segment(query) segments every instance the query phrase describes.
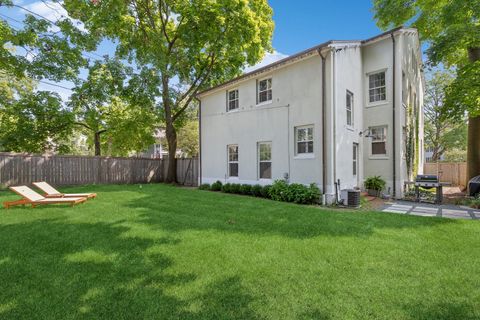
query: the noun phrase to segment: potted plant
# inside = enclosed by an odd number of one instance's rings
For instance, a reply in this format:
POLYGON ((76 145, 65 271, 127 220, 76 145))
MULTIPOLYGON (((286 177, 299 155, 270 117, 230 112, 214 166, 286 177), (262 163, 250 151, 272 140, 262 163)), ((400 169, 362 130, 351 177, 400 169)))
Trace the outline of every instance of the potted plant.
POLYGON ((384 180, 379 176, 372 176, 374 177, 369 177, 365 180, 364 184, 367 191, 368 195, 372 196, 379 197, 381 192, 384 188, 386 184, 385 180, 384 180))

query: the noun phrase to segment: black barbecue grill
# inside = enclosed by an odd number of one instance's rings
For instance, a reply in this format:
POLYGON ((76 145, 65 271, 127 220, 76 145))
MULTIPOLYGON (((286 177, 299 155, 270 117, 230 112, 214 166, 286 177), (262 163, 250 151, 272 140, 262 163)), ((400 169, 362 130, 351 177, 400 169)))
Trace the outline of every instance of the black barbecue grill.
POLYGON ((416 201, 419 202, 420 200, 420 195, 419 188, 421 187, 427 189, 436 188, 436 199, 435 203, 440 204, 443 202, 443 183, 440 183, 438 176, 434 175, 417 175, 417 176, 414 183, 415 187, 416 201))
POLYGON ((426 188, 430 188, 439 186, 440 184, 438 177, 439 176, 433 175, 417 175, 415 182, 415 186, 418 186, 426 188))

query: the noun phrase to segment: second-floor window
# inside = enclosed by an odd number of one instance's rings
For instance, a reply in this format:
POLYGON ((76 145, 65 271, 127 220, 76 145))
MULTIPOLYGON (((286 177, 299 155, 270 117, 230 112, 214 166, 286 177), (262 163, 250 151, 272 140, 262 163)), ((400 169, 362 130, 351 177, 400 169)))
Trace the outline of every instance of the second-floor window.
POLYGON ((272 100, 272 78, 267 78, 269 79, 265 79, 258 81, 258 89, 257 87, 258 95, 258 103, 260 103, 267 102, 272 100))
POLYGON ((239 93, 238 89, 234 89, 236 90, 231 90, 227 92, 227 112, 230 111, 238 109, 239 105, 239 93))
POLYGON ((354 117, 353 110, 353 93, 347 90, 346 95, 346 105, 347 125, 352 126, 353 126, 354 117))
POLYGON ((369 75, 369 102, 372 103, 380 101, 385 101, 386 99, 386 84, 385 73, 383 70, 382 72, 374 73, 369 75))

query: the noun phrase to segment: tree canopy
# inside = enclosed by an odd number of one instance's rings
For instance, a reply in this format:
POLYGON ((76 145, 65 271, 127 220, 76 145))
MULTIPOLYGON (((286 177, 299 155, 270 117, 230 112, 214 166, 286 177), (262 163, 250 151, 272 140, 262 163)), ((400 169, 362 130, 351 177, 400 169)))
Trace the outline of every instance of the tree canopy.
MULTIPOLYGON (((266 0, 129 0, 125 1, 109 0, 96 1, 66 0, 64 6, 72 17, 83 22, 88 30, 95 30, 102 36, 119 42, 116 52, 118 57, 142 67, 148 83, 159 83, 160 87, 144 87, 144 94, 158 103, 165 126, 170 155, 174 155, 177 147, 177 130, 176 125, 200 89, 219 83, 239 75, 246 64, 254 64, 262 58, 266 50, 271 50, 271 41, 273 30, 272 11, 266 0)), ((176 163, 173 159, 169 164, 167 181, 171 182, 176 181, 176 163)))
POLYGON ((449 117, 459 119, 468 114, 468 140, 467 163, 468 179, 480 174, 480 21, 480 1, 461 0, 373 0, 375 17, 379 26, 384 29, 405 24, 415 27, 419 30, 421 40, 426 41, 428 45, 427 53, 430 64, 434 66, 442 64, 448 68, 453 67, 456 71, 456 76, 446 90, 445 109, 445 115, 449 117))

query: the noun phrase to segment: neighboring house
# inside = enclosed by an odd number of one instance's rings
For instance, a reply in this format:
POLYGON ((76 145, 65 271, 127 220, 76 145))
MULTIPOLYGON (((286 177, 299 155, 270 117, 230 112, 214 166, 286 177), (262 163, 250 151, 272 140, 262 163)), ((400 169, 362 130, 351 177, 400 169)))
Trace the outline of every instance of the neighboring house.
MULTIPOLYGON (((433 147, 427 147, 425 150, 425 162, 436 162, 432 160, 434 152, 434 151, 433 147)), ((445 161, 445 156, 446 155, 442 154, 439 159, 438 161, 445 161)))
POLYGON ((404 183, 408 179, 406 155, 406 130, 409 120, 408 103, 414 105, 418 120, 417 138, 419 147, 419 172, 423 167, 423 105, 424 87, 421 50, 417 30, 409 28, 397 28, 372 38, 361 41, 330 41, 286 58, 199 93, 200 107, 200 178, 202 183, 211 183, 217 180, 224 182, 255 184, 268 184, 277 179, 304 184, 317 183, 329 202, 335 198, 335 183, 340 179, 341 188, 362 188, 364 179, 369 176, 380 175, 387 181, 387 189, 398 198, 403 197, 404 183))
POLYGON ((147 158, 153 158, 162 159, 167 156, 168 156, 168 150, 164 149, 162 145, 166 143, 166 139, 165 130, 161 128, 157 128, 159 129, 156 129, 153 135, 155 139, 155 143, 152 145, 145 151, 139 154, 139 156, 147 158))
MULTIPOLYGON (((154 135, 155 143, 149 147, 146 151, 140 153, 138 156, 148 158, 163 159, 168 157, 168 150, 165 129, 161 128, 155 130, 154 135)), ((177 149, 176 154, 176 158, 183 158, 184 154, 181 149, 177 149)))

